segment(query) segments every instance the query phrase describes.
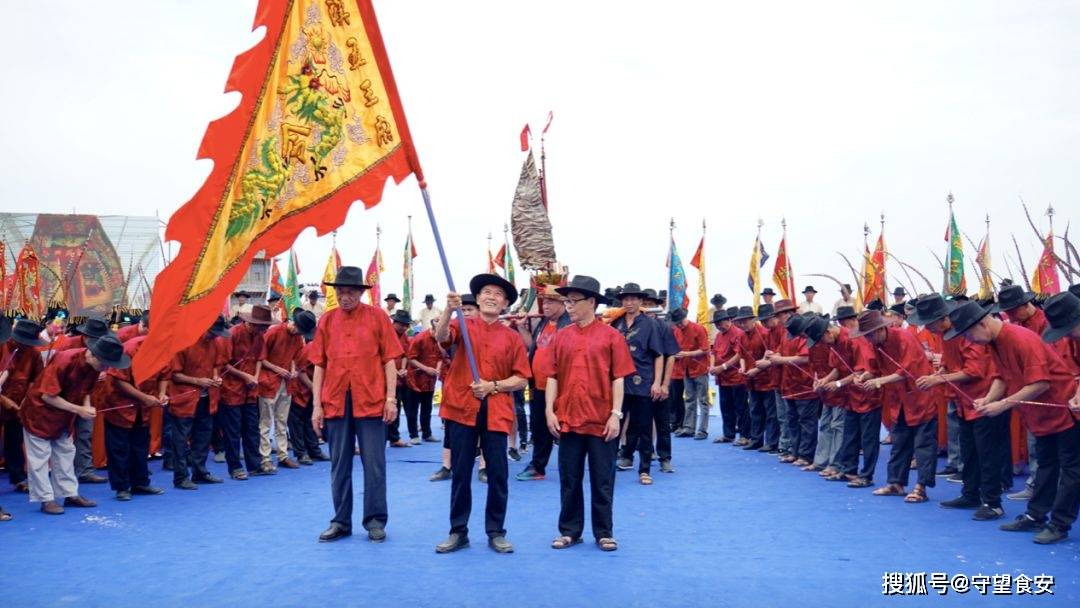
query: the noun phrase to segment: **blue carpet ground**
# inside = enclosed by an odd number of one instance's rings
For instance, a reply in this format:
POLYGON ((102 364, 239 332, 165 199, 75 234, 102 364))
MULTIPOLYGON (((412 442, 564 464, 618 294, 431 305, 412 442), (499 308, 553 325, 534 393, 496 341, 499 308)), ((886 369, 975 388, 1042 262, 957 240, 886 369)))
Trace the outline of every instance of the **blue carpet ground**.
MULTIPOLYGON (((71 509, 61 517, 42 516, 21 494, 0 491, 0 503, 17 518, 0 526, 0 606, 46 606, 592 606, 871 606, 918 600, 882 597, 882 575, 887 572, 944 572, 950 574, 1054 575, 1053 597, 981 597, 975 592, 922 598, 921 602, 975 604, 1080 605, 1080 540, 1045 548, 1031 543, 1031 535, 999 532, 996 523, 971 522, 969 512, 944 511, 937 502, 958 495, 959 486, 941 481, 926 505, 907 505, 897 498, 878 498, 778 463, 775 457, 702 441, 675 439, 675 475, 658 474, 653 487, 640 487, 633 472, 618 473, 614 517, 621 550, 607 555, 588 542, 561 553, 548 548, 557 531, 558 485, 555 467, 544 482, 511 482, 507 527, 518 552, 499 556, 484 545, 482 506, 473 511, 473 547, 453 555, 436 555, 432 548, 447 535, 449 484, 426 481, 439 462, 439 444, 389 450, 389 542, 374 546, 362 534, 330 545, 315 542, 331 516, 328 464, 185 492, 172 489, 158 462, 152 463, 155 483, 168 487, 166 495, 117 503, 106 486, 84 486, 83 493, 100 503, 94 510, 71 509)), ((474 482, 474 506, 482 505, 486 486, 474 482)), ((1022 503, 1005 501, 1009 518, 1022 511, 1022 503)), ((887 449, 883 452, 877 481, 882 481, 887 449)), ((524 462, 510 464, 514 474, 524 462)), ((212 465, 220 476, 225 465, 212 465)))

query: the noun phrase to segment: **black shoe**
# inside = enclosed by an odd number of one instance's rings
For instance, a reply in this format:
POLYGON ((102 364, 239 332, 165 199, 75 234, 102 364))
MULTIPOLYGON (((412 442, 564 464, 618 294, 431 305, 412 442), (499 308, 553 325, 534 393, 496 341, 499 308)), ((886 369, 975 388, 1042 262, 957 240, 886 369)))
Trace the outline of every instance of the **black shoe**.
POLYGON ((196 483, 211 484, 216 484, 223 483, 223 480, 209 473, 193 478, 196 483))
POLYGON ((962 474, 957 473, 946 477, 946 482, 957 483, 963 483, 963 479, 962 474))
POLYGON ((1000 529, 1004 531, 1021 532, 1038 532, 1043 530, 1046 524, 1033 518, 1026 513, 1017 516, 1014 521, 1000 526, 1000 529))
POLYGON ((164 493, 166 491, 164 489, 152 486, 136 486, 132 488, 132 493, 136 495, 159 495, 164 493))
POLYGON ((465 534, 451 533, 446 540, 436 546, 436 552, 442 554, 455 552, 461 549, 469 547, 469 539, 465 534))
POLYGON ((320 451, 311 456, 311 460, 322 462, 328 461, 331 459, 324 453, 320 451))
POLYGON ((84 484, 102 484, 108 481, 107 478, 93 473, 89 473, 78 478, 79 483, 84 484))
POLYGON ((174 486, 178 489, 185 490, 197 490, 198 486, 192 482, 192 480, 186 478, 179 482, 174 482, 174 486))
POLYGON ((619 458, 617 461, 617 469, 621 471, 629 470, 633 468, 633 460, 629 458, 619 458))
POLYGON ((125 490, 120 490, 122 491, 117 491, 116 496, 117 501, 128 501, 132 500, 132 492, 125 490))
POLYGON ((942 469, 936 472, 936 476, 945 476, 954 475, 960 472, 956 467, 951 466, 947 466, 942 469))
POLYGON ((760 452, 767 453, 771 452, 776 449, 775 446, 764 445, 758 448, 759 453, 760 452))
POLYGON ((1068 532, 1059 528, 1053 524, 1048 524, 1033 539, 1035 543, 1044 545, 1057 543, 1068 539, 1068 532))
POLYGON ((999 506, 993 507, 984 504, 977 509, 972 516, 972 519, 978 521, 990 521, 1000 519, 1004 516, 1003 508, 999 506))
POLYGON ((781 454, 781 453, 778 447, 770 447, 772 448, 767 451, 767 454, 772 455, 777 455, 781 454))
POLYGON ((298 464, 306 466, 313 466, 313 461, 310 457, 306 455, 302 456, 297 460, 298 464))
POLYGON ((503 554, 513 553, 514 551, 513 545, 503 536, 490 537, 488 541, 488 546, 497 552, 503 554))
POLYGON ((387 536, 384 528, 372 528, 368 530, 368 537, 370 542, 377 543, 381 543, 385 541, 387 536))
POLYGON ((749 451, 760 451, 763 446, 761 443, 751 443, 741 448, 744 450, 749 451))
POLYGON ((956 509, 976 509, 981 506, 981 502, 977 500, 972 499, 962 496, 951 500, 939 502, 939 506, 943 508, 956 509))
POLYGON ((451 470, 445 467, 439 467, 441 468, 429 477, 429 481, 435 482, 436 481, 441 481, 450 479, 452 476, 451 470))
POLYGON ((518 449, 511 447, 508 451, 508 455, 510 459, 516 462, 521 460, 521 455, 518 449))
POLYGON ((319 535, 318 542, 331 542, 339 540, 346 537, 351 536, 351 529, 347 528, 341 524, 333 521, 328 528, 319 535))

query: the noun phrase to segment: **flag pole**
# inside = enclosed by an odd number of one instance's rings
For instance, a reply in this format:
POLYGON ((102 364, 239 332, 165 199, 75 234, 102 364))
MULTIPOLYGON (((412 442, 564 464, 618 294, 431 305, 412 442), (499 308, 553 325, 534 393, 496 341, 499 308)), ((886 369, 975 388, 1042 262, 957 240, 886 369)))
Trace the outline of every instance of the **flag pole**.
MULTIPOLYGON (((420 182, 420 189, 429 221, 437 248, 448 286, 450 292, 457 293, 437 223, 434 215, 429 193, 425 182, 420 182)), ((477 383, 480 379, 477 364, 468 331, 466 320, 460 307, 456 311, 460 325, 461 333, 473 381, 477 383)))

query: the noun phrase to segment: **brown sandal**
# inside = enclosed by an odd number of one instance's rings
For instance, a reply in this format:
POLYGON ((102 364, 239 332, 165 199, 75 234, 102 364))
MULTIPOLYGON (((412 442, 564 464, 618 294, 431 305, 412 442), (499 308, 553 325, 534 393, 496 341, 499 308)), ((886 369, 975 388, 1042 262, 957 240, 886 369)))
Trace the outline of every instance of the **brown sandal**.
POLYGON ((573 538, 566 536, 560 536, 552 541, 551 548, 559 550, 568 548, 583 542, 581 538, 573 538))
POLYGON ((928 501, 928 497, 925 488, 917 486, 904 498, 905 503, 923 503, 928 501))
POLYGON ((641 485, 653 485, 653 479, 649 473, 640 473, 639 478, 641 485))
POLYGON ((596 541, 596 543, 601 550, 606 552, 610 552, 618 550, 618 545, 617 541, 613 538, 601 538, 596 541))
POLYGON ((872 492, 874 496, 905 496, 905 491, 903 487, 896 484, 889 484, 872 492))

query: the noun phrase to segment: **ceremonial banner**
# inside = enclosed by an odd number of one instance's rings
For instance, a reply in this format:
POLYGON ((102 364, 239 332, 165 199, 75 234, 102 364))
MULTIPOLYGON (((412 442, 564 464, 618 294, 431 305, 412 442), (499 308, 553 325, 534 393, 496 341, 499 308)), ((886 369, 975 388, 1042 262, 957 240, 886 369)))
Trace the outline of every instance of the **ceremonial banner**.
POLYGON ((302 295, 299 289, 298 276, 299 270, 296 258, 295 252, 290 248, 289 252, 288 265, 285 281, 285 289, 283 298, 287 314, 285 318, 291 318, 291 312, 297 308, 301 307, 302 299, 302 295))
POLYGON ((515 284, 515 272, 514 261, 509 243, 504 243, 502 250, 503 255, 501 264, 504 269, 505 277, 511 284, 515 284))
POLYGON ((408 232, 404 250, 402 300, 402 309, 411 314, 412 308, 414 279, 413 266, 413 260, 417 255, 411 232, 411 226, 408 232))
POLYGON ((282 319, 288 319, 284 298, 285 290, 284 282, 278 268, 277 258, 271 259, 271 274, 267 294, 268 303, 273 297, 277 297, 277 306, 282 315, 282 319))
POLYGON ((795 303, 796 300, 796 291, 794 283, 794 275, 789 257, 786 248, 786 234, 782 239, 779 246, 774 268, 773 281, 780 293, 781 299, 788 299, 795 303))
POLYGON ((44 272, 41 276, 41 292, 45 300, 42 304, 47 306, 55 302, 63 302, 72 316, 84 316, 92 314, 107 316, 115 306, 123 302, 126 289, 126 279, 121 261, 96 216, 81 215, 40 214, 36 218, 33 232, 29 242, 44 272))
MULTIPOLYGON (((324 270, 321 288, 325 300, 324 307, 324 311, 332 310, 338 306, 335 290, 334 288, 324 283, 333 282, 336 278, 337 272, 341 265, 340 257, 336 249, 333 245, 324 270)), ((367 276, 364 280, 368 280, 367 276)))
POLYGON ((34 319, 39 319, 44 315, 45 309, 42 297, 41 284, 39 270, 39 259, 31 246, 28 242, 23 247, 18 256, 13 274, 14 278, 12 290, 9 294, 9 308, 22 313, 34 319))
POLYGON ((977 265, 980 271, 980 286, 978 296, 981 299, 986 299, 994 296, 994 289, 991 271, 991 262, 989 246, 989 236, 987 235, 980 244, 976 259, 977 265))
POLYGON ((954 213, 950 210, 950 218, 945 237, 948 247, 946 255, 946 272, 944 290, 944 295, 957 295, 966 294, 966 279, 963 264, 963 247, 962 236, 958 228, 954 213))
POLYGON ((1033 293, 1043 295, 1053 295, 1061 291, 1055 260, 1053 244, 1053 235, 1050 231, 1044 242, 1044 248, 1030 282, 1033 293))
POLYGON ((756 316, 760 302, 761 282, 759 269, 764 266, 769 257, 758 237, 755 241, 753 249, 747 281, 749 289, 752 291, 753 305, 753 310, 756 316))
POLYGON ((689 300, 686 294, 686 279, 684 269, 680 258, 677 252, 674 240, 672 238, 670 246, 667 266, 669 270, 668 291, 668 312, 679 308, 688 309, 689 304, 689 300))
POLYGON ((359 199, 367 208, 378 203, 388 177, 400 182, 413 173, 424 183, 370 0, 260 0, 253 26, 265 28, 265 38, 235 60, 225 91, 241 92, 239 108, 209 126, 197 156, 214 160, 213 171, 196 195, 170 218, 165 239, 180 242, 180 253, 157 280, 152 301, 155 324, 135 360, 135 378, 140 381, 165 366, 175 353, 195 342, 211 323, 223 296, 235 288, 258 250, 272 258, 290 247, 302 230, 312 225, 321 236, 341 225, 351 204, 359 199))
POLYGON ((697 294, 697 307, 696 322, 707 327, 711 325, 711 319, 709 316, 709 304, 707 293, 705 278, 704 234, 690 263, 691 266, 699 270, 697 294))
POLYGON ((878 240, 872 256, 868 251, 864 252, 863 286, 864 286, 863 301, 866 305, 876 299, 884 304, 888 304, 885 276, 885 245, 883 231, 878 240))
MULTIPOLYGON (((367 293, 371 305, 377 307, 381 307, 381 274, 385 269, 378 244, 367 270, 365 277, 365 281, 371 286, 367 293)), ((340 260, 337 265, 340 266, 340 260)))
POLYGON ((524 161, 512 204, 511 224, 513 236, 513 244, 523 268, 534 270, 549 268, 557 259, 554 247, 552 229, 547 210, 542 197, 540 180, 531 149, 524 161))

